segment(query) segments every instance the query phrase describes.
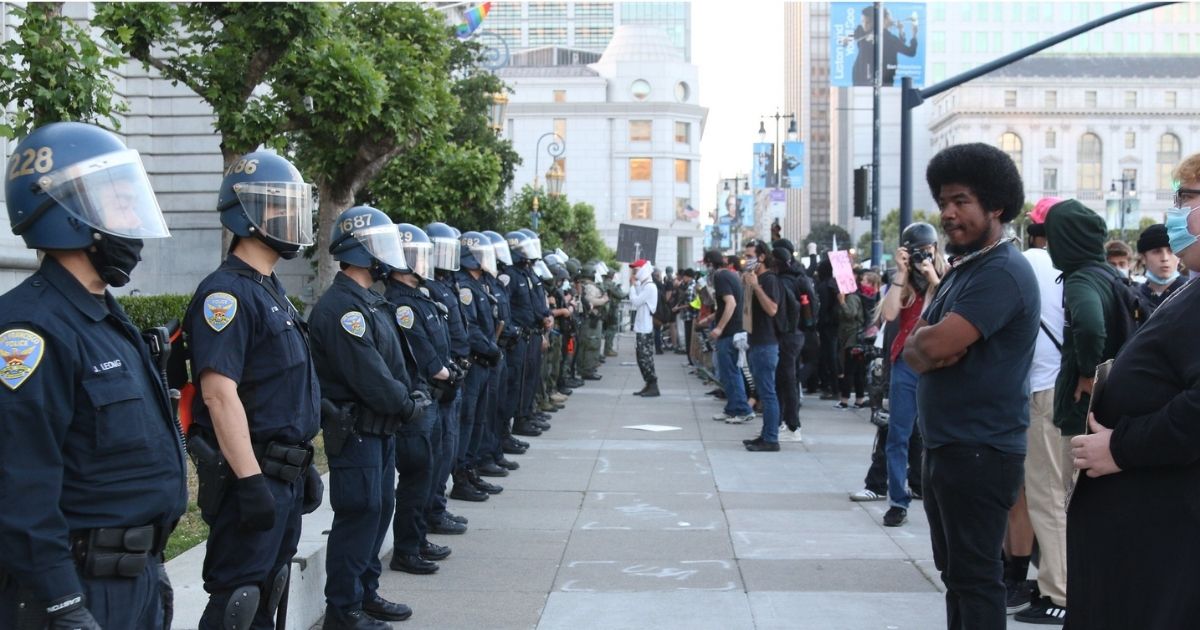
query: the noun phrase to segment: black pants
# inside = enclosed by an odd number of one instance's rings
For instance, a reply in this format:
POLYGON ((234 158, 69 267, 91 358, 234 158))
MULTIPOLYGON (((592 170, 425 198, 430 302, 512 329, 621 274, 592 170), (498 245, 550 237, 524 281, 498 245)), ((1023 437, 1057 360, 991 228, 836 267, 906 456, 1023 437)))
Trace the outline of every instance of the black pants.
POLYGON ((866 384, 866 366, 865 357, 860 353, 856 358, 850 349, 845 349, 842 355, 842 375, 840 389, 842 398, 849 398, 852 387, 857 399, 864 399, 866 384))
POLYGON ((1003 630, 1006 626, 1006 592, 1003 580, 1002 545, 1007 526, 1008 513, 1014 504, 1024 476, 1024 455, 1007 453, 983 445, 953 444, 926 450, 923 475, 924 507, 928 518, 935 565, 947 589, 946 596, 947 627, 951 630, 1003 630))
POLYGON ((779 356, 775 375, 776 389, 780 407, 781 419, 788 427, 794 429, 800 427, 799 410, 799 381, 797 375, 801 352, 804 342, 804 334, 799 332, 794 332, 790 334, 781 335, 779 339, 779 356))
POLYGON ((688 365, 692 365, 692 337, 694 320, 689 317, 684 319, 685 350, 687 357, 688 365))
POLYGON ((835 393, 839 387, 838 372, 840 347, 836 328, 831 329, 823 329, 819 331, 820 355, 818 367, 818 373, 821 388, 835 393))
MULTIPOLYGON (((888 488, 887 472, 886 445, 888 433, 888 426, 877 427, 877 432, 871 456, 871 464, 864 480, 864 487, 882 496, 886 496, 888 488)), ((922 462, 923 444, 918 426, 914 424, 909 443, 909 450, 908 483, 913 492, 923 496, 922 462)))

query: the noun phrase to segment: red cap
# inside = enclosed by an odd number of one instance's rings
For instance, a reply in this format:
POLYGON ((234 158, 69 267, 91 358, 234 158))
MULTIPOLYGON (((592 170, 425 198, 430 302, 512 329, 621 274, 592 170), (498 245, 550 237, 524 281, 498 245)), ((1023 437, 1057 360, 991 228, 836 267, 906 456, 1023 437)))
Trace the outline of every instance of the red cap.
POLYGON ((645 259, 639 259, 631 263, 630 267, 634 269, 639 269, 649 261, 645 259))

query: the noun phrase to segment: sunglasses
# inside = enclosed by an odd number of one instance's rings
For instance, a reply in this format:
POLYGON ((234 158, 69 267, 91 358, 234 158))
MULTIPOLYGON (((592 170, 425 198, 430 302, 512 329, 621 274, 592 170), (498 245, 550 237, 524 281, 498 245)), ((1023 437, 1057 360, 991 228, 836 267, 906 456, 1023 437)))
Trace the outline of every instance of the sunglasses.
POLYGON ((1179 208, 1185 202, 1190 202, 1194 200, 1200 199, 1200 189, 1180 188, 1175 191, 1174 198, 1174 205, 1179 208))

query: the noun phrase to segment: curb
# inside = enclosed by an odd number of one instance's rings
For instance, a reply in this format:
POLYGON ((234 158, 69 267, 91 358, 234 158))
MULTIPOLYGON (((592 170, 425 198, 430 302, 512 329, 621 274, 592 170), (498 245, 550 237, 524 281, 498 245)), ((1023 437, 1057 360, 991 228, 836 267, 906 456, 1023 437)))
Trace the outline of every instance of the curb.
MULTIPOLYGON (((325 494, 321 507, 316 511, 303 517, 301 533, 296 554, 292 561, 286 630, 310 630, 323 616, 325 608, 324 588, 326 583, 325 564, 328 531, 333 523, 333 512, 330 506, 328 472, 322 478, 325 484, 325 494)), ((198 630, 199 622, 208 601, 208 595, 203 588, 202 570, 207 544, 199 544, 165 564, 174 589, 174 618, 172 626, 175 630, 198 630)), ((382 559, 392 552, 392 533, 389 528, 379 554, 382 559)))

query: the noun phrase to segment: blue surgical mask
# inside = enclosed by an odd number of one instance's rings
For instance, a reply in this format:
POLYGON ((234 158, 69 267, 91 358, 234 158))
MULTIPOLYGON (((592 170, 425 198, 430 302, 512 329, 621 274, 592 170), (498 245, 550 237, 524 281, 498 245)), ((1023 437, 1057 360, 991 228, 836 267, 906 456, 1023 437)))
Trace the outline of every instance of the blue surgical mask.
POLYGON ((1160 278, 1151 271, 1147 270, 1145 275, 1148 280, 1153 283, 1162 286, 1166 286, 1175 282, 1180 277, 1180 273, 1177 269, 1169 276, 1165 278, 1160 278))
POLYGON ((1184 207, 1176 207, 1169 210, 1164 224, 1168 233, 1170 249, 1177 255, 1197 241, 1198 237, 1190 233, 1187 224, 1189 215, 1196 209, 1184 207))

